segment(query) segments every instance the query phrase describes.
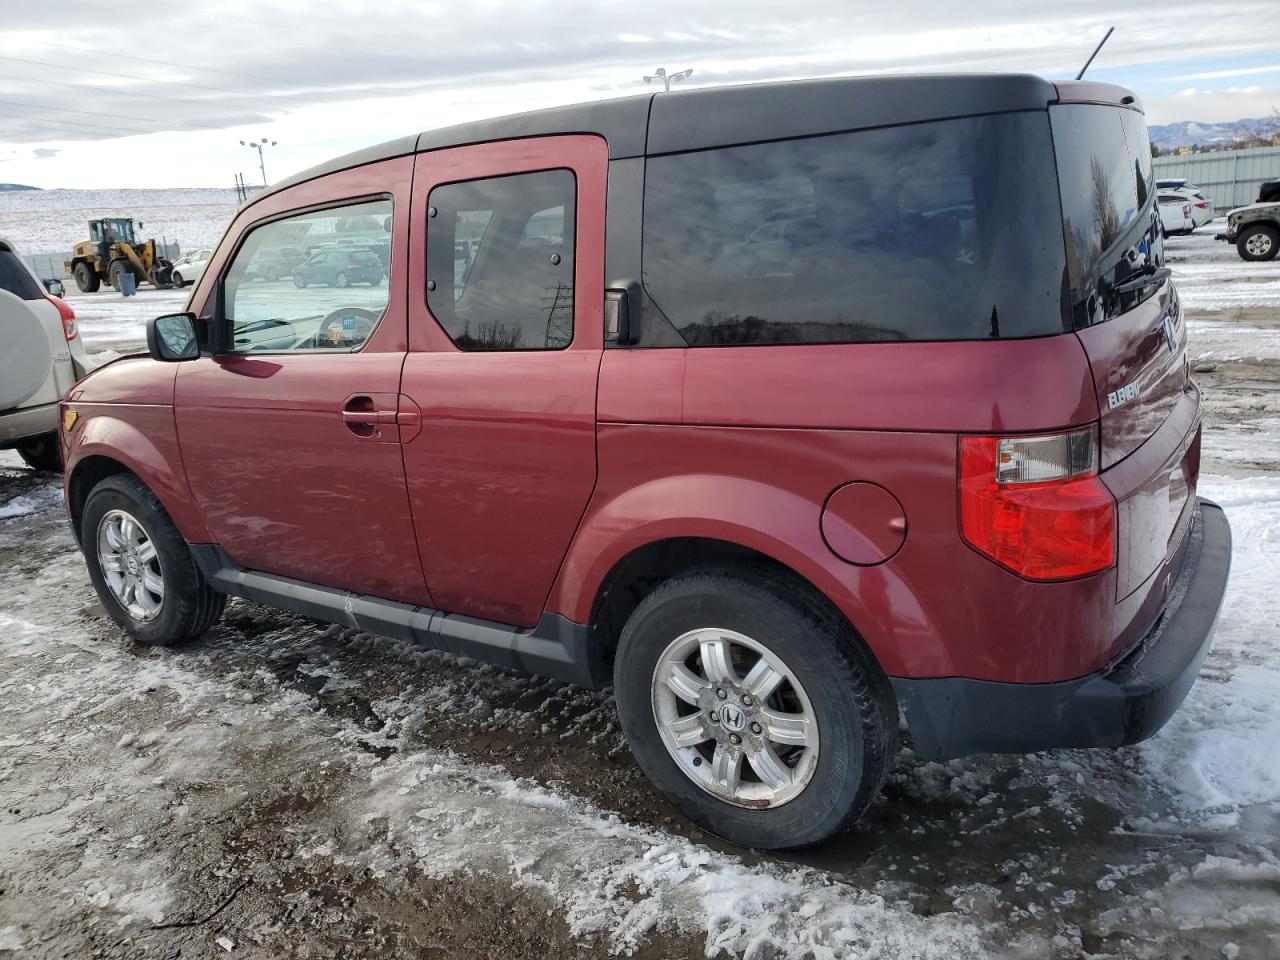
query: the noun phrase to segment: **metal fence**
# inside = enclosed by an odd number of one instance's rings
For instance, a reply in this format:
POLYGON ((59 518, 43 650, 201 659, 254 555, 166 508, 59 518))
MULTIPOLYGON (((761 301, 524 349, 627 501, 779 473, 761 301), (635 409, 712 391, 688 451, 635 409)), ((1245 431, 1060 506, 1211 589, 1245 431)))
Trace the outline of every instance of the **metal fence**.
POLYGON ((1280 147, 1258 147, 1217 152, 1156 157, 1153 162, 1156 179, 1184 178, 1199 186, 1213 200, 1216 211, 1220 213, 1256 201, 1261 183, 1270 180, 1280 180, 1280 147))
MULTIPOLYGON (((72 251, 68 250, 64 253, 22 254, 22 258, 41 279, 54 278, 66 279, 69 275, 65 269, 65 263, 72 258, 72 251)), ((171 260, 181 257, 181 246, 177 241, 164 243, 157 241, 158 254, 171 260)))

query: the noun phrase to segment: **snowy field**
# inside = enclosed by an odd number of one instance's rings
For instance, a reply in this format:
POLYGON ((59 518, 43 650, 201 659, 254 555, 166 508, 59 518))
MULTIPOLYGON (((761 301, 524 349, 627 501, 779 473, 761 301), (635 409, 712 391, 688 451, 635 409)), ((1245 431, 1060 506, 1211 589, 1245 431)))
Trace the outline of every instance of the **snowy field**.
POLYGON ((238 207, 234 190, 201 188, 165 190, 53 190, 0 192, 0 236, 12 241, 23 254, 65 254, 79 241, 88 239, 88 222, 93 219, 116 216, 129 217, 144 224, 141 239, 152 238, 176 241, 186 250, 214 247, 238 207))
MULTIPOLYGON (((683 821, 653 791, 628 757, 610 698, 235 601, 221 627, 190 648, 154 651, 128 644, 100 610, 65 522, 57 485, 0 456, 0 957, 214 957, 538 957, 965 958, 1274 958, 1280 956, 1280 397, 1280 265, 1244 264, 1209 228, 1169 245, 1207 405, 1201 492, 1225 506, 1234 532, 1233 572, 1214 647, 1185 705, 1162 732, 1138 748, 920 762, 904 749, 887 791, 853 833, 800 856, 774 857, 724 847, 683 821)), ((139 348, 146 317, 184 308, 185 293, 145 290, 137 297, 71 296, 88 347, 109 355, 139 348)))

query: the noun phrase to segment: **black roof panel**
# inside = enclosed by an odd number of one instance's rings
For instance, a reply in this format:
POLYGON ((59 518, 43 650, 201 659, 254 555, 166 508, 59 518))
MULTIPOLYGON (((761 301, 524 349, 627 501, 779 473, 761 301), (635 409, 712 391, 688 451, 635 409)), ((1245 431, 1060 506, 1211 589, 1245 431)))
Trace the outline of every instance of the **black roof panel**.
POLYGON ((853 77, 689 90, 655 97, 650 116, 647 153, 652 155, 726 145, 995 112, 1044 108, 1057 97, 1053 84, 1032 75, 937 75, 853 77))
POLYGON ((1053 83, 1025 74, 937 74, 852 77, 692 89, 571 105, 460 124, 405 137, 339 157, 278 182, 249 200, 246 205, 287 187, 339 170, 422 151, 522 137, 574 133, 596 133, 608 140, 611 159, 663 153, 985 113, 1044 108, 1060 96, 1053 83))

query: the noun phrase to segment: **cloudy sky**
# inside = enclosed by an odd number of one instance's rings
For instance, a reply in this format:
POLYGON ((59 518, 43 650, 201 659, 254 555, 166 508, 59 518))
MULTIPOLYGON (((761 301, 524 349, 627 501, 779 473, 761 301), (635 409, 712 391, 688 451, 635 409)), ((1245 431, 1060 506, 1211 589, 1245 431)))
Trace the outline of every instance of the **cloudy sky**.
POLYGON ((1030 71, 1052 79, 1072 77, 1109 24, 1118 28, 1090 71, 1090 78, 1125 84, 1144 98, 1150 123, 1268 116, 1280 103, 1280 24, 1274 0, 1038 3, 1033 0, 986 0, 910 2, 733 0, 702 4, 684 0, 433 3, 427 0, 230 0, 149 5, 140 17, 80 0, 0 0, 0 180, 49 187, 230 186, 235 172, 259 180, 256 154, 238 141, 268 137, 267 176, 273 180, 363 145, 450 123, 544 106, 645 92, 641 76, 659 66, 695 70, 690 86, 846 74, 915 71, 1030 71))

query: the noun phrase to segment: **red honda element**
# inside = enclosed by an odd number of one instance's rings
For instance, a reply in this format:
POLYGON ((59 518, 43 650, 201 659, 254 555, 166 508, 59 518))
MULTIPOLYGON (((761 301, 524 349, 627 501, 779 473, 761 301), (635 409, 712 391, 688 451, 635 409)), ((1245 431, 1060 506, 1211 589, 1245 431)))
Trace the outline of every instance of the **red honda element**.
POLYGON ((586 685, 613 685, 623 727, 641 767, 683 812, 731 842, 764 849, 811 845, 853 821, 878 794, 897 751, 901 716, 918 757, 1131 744, 1155 733, 1189 691, 1210 642, 1229 567, 1230 533, 1221 509, 1196 497, 1202 403, 1188 372, 1185 324, 1164 259, 1144 114, 1122 88, 1010 75, 842 79, 644 95, 432 131, 347 156, 276 185, 242 207, 182 313, 151 322, 148 357, 119 359, 83 380, 63 405, 66 502, 103 607, 137 641, 173 644, 206 631, 232 596, 586 685), (320 286, 247 279, 284 250, 381 258, 386 284, 320 286))

